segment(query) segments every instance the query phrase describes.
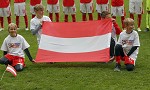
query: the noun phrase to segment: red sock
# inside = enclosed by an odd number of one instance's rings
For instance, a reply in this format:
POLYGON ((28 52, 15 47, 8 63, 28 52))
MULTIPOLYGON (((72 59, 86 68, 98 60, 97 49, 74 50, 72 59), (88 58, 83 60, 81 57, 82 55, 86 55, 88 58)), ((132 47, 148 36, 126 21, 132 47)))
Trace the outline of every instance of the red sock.
POLYGON ((116 16, 112 16, 112 18, 116 19, 116 16))
POLYGON ((140 28, 142 15, 140 14, 138 14, 138 28, 140 28))
POLYGON ((98 15, 98 20, 101 20, 101 17, 99 12, 98 15))
POLYGON ((68 22, 68 15, 65 15, 65 17, 64 22, 68 22))
POLYGON ((24 17, 26 28, 28 28, 28 18, 26 14, 24 17))
POLYGON ((55 13, 56 17, 56 22, 59 22, 59 13, 55 13))
POLYGON ((8 24, 12 23, 11 22, 11 16, 9 16, 8 18, 7 16, 8 24))
POLYGON ((86 15, 84 12, 82 15, 82 21, 86 21, 87 20, 86 15))
POLYGON ((4 24, 3 26, 4 21, 3 17, 0 17, 0 19, 1 27, 4 28, 4 24))
POLYGON ((93 20, 93 16, 92 13, 87 14, 89 15, 89 20, 93 20))
POLYGON ((75 14, 70 15, 72 16, 72 21, 75 22, 76 22, 76 18, 75 14))
POLYGON ((121 58, 121 56, 115 56, 116 62, 116 63, 120 64, 121 58))
POLYGON ((121 16, 122 27, 124 30, 124 18, 125 20, 124 16, 121 16))
POLYGON ((19 27, 19 16, 16 16, 16 23, 18 29, 19 27))
POLYGON ((32 14, 32 18, 33 18, 37 15, 32 14))
POLYGON ((130 12, 130 19, 131 17, 134 21, 134 14, 131 14, 130 12))
POLYGON ((51 20, 52 22, 53 20, 53 13, 49 13, 49 17, 51 20))

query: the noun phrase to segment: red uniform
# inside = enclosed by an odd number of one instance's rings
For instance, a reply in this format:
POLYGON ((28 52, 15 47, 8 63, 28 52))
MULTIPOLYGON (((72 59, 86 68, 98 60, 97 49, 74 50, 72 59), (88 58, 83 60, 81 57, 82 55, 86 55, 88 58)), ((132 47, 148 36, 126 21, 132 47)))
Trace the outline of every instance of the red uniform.
POLYGON ((93 0, 80 0, 80 3, 89 3, 93 0))
POLYGON ((57 4, 58 0, 47 0, 47 4, 57 4))
POLYGON ((112 6, 123 6, 124 4, 124 0, 111 0, 112 2, 111 1, 112 6))
POLYGON ((30 0, 30 4, 31 6, 35 6, 36 4, 40 4, 41 2, 41 0, 30 0))
POLYGON ((108 0, 96 0, 97 4, 107 4, 108 2, 108 0))
POLYGON ((27 1, 25 0, 14 0, 15 3, 21 3, 27 1))
POLYGON ((9 0, 0 0, 0 8, 4 8, 9 7, 7 6, 11 3, 10 2, 9 0))
POLYGON ((68 7, 75 5, 74 4, 74 0, 63 0, 63 6, 68 7))

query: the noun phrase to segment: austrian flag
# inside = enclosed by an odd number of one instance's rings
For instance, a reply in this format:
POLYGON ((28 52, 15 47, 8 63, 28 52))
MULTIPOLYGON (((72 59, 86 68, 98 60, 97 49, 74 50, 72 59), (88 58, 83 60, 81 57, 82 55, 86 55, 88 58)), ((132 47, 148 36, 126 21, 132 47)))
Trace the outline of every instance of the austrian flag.
POLYGON ((108 19, 104 20, 97 21, 79 22, 64 22, 60 23, 46 22, 43 23, 41 39, 38 50, 36 58, 36 62, 108 62, 110 57, 109 56, 110 41, 111 37, 112 24, 111 19, 108 19))

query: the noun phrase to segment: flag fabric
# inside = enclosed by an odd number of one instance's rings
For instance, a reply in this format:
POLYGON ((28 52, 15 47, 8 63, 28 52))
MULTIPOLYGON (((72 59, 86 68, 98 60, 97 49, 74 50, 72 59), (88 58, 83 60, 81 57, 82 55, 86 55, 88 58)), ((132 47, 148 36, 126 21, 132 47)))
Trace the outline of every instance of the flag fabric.
POLYGON ((6 67, 6 71, 11 72, 16 78, 17 74, 17 73, 13 66, 12 66, 8 64, 7 69, 6 67))
POLYGON ((52 22, 44 22, 42 27, 42 31, 41 38, 38 50, 36 57, 36 62, 108 62, 110 57, 109 53, 112 25, 111 19, 108 19, 104 20, 97 21, 77 22, 64 22, 60 23, 52 22))

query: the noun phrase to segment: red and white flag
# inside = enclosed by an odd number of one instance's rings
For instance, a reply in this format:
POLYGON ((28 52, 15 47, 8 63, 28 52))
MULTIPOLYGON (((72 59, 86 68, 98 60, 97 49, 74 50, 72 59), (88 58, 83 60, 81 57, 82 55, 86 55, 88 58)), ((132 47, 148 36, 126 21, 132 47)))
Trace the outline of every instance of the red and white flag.
POLYGON ((7 69, 6 67, 6 71, 10 72, 15 76, 17 76, 17 73, 15 69, 14 70, 14 66, 13 68, 12 66, 8 64, 7 69))
POLYGON ((112 25, 111 19, 107 19, 105 20, 96 21, 80 22, 65 22, 61 23, 45 22, 43 23, 41 39, 38 50, 36 58, 36 62, 108 62, 110 57, 109 52, 111 35, 112 25))

